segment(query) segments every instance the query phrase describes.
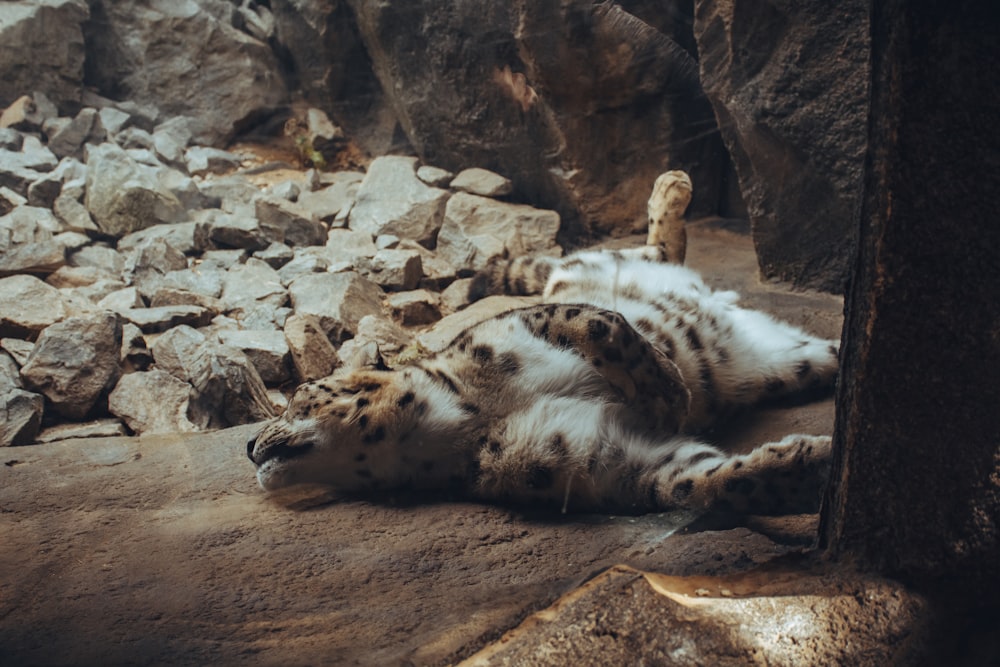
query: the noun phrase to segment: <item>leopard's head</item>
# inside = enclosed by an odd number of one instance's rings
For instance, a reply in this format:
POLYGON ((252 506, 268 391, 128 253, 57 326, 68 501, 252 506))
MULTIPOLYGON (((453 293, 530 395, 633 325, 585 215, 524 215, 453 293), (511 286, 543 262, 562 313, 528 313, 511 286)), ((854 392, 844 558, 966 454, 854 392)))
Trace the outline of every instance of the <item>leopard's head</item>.
POLYGON ((296 391, 283 415, 270 421, 247 442, 247 455, 256 466, 258 483, 266 490, 271 491, 299 484, 324 484, 348 493, 375 489, 393 477, 393 472, 384 468, 394 458, 385 451, 395 428, 391 413, 386 415, 385 402, 393 399, 390 371, 352 372, 343 377, 333 376, 302 385, 296 391))

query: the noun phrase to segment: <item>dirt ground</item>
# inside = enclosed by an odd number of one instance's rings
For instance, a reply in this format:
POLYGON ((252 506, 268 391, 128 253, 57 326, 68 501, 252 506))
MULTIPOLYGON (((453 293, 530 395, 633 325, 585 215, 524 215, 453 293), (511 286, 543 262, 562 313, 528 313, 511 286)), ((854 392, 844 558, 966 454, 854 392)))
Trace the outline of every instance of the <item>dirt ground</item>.
MULTIPOLYGON (((278 502, 258 489, 243 445, 253 426, 205 434, 81 440, 3 450, 0 472, 0 664, 343 665, 438 665, 455 663, 476 653, 530 616, 615 564, 668 575, 730 575, 808 547, 815 531, 815 516, 750 522, 736 527, 669 515, 630 517, 538 514, 465 502, 278 502)), ((822 336, 839 337, 842 308, 840 298, 758 283, 750 237, 712 224, 691 225, 688 264, 702 271, 712 286, 740 289, 746 303, 774 313, 822 336)), ((832 398, 805 405, 766 408, 744 417, 709 437, 742 448, 793 432, 828 433, 832 430, 832 398)))

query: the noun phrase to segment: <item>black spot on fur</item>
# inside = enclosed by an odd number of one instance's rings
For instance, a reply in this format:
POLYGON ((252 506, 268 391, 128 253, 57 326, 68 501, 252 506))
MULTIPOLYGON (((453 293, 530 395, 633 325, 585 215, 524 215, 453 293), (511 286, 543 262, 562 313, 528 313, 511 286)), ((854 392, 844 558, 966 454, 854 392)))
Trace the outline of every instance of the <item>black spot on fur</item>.
POLYGON ((496 440, 490 440, 487 445, 488 450, 493 454, 497 455, 501 452, 502 446, 500 442, 496 440))
POLYGON ((359 409, 363 408, 369 405, 370 401, 366 398, 361 397, 356 400, 356 407, 359 409))
POLYGON ((703 348, 703 345, 694 327, 690 325, 686 330, 685 335, 690 345, 693 350, 699 350, 703 348))
POLYGON ((712 458, 716 456, 716 454, 712 452, 706 451, 702 451, 690 457, 687 462, 688 465, 693 465, 709 458, 712 458))
POLYGON ((461 404, 461 409, 466 412, 470 414, 479 414, 480 410, 478 406, 472 403, 466 402, 461 404))
POLYGON ((603 357, 607 360, 611 362, 621 362, 623 358, 621 350, 617 347, 613 347, 609 346, 603 350, 603 357))
POLYGON ((756 483, 752 480, 748 478, 735 478, 727 481, 725 485, 725 489, 727 492, 736 493, 747 496, 751 495, 756 487, 756 483))
POLYGON ((812 371, 812 367, 811 363, 807 360, 803 360, 796 366, 795 373, 796 377, 801 380, 807 377, 812 371))
POLYGON ((472 352, 473 358, 480 363, 486 363, 492 360, 494 353, 493 349, 486 345, 478 345, 473 347, 472 352))
POLYGON ((766 391, 770 393, 777 393, 783 391, 785 388, 785 383, 782 379, 778 378, 774 378, 766 381, 765 386, 766 391))
POLYGON ((540 465, 535 465, 528 471, 525 482, 529 489, 544 490, 549 488, 553 485, 554 479, 553 471, 548 467, 540 465))
POLYGON ((362 442, 366 444, 371 444, 382 441, 385 437, 385 430, 383 426, 379 426, 373 431, 362 437, 362 442))
POLYGON ((401 408, 405 407, 410 404, 415 400, 415 396, 414 392, 405 392, 397 401, 397 406, 401 408))
POLYGON ((456 394, 460 393, 453 379, 449 375, 442 371, 437 371, 432 374, 436 379, 444 385, 447 389, 456 394))
POLYGON ((567 321, 571 320, 580 315, 581 311, 579 308, 568 308, 565 312, 565 318, 567 321))
POLYGON ((566 290, 570 286, 565 282, 561 281, 552 285, 550 292, 551 295, 554 295, 566 290))
POLYGON ((363 452, 358 454, 353 458, 357 462, 362 462, 366 460, 367 458, 367 454, 363 452))
POLYGON ((694 482, 690 478, 677 483, 673 488, 671 494, 673 500, 679 502, 685 500, 692 493, 694 486, 694 482))
POLYGON ((362 431, 367 428, 369 421, 368 415, 361 415, 358 420, 358 424, 362 431))
POLYGON ((500 354, 497 360, 497 365, 500 371, 509 375, 513 375, 519 372, 521 365, 519 358, 512 352, 507 352, 500 354))
POLYGON ((548 444, 548 448, 550 452, 558 456, 564 456, 568 453, 568 449, 566 441, 563 435, 557 433, 550 438, 548 444))
POLYGON ((593 319, 588 322, 588 336, 591 341, 597 341, 609 338, 611 330, 607 323, 597 319, 593 319))
POLYGON ((571 347, 571 343, 570 339, 565 336, 560 334, 556 339, 556 345, 563 348, 567 348, 571 347))
POLYGON ((706 478, 710 477, 721 468, 723 464, 720 463, 720 464, 712 468, 704 473, 704 475, 706 478))

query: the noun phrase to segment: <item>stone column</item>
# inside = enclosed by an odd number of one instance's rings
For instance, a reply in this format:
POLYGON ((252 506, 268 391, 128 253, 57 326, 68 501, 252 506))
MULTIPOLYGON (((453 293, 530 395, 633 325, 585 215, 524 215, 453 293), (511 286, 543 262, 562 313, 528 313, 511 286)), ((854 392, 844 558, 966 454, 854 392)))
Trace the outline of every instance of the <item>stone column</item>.
POLYGON ((975 0, 886 0, 872 3, 872 103, 857 262, 847 301, 841 381, 838 392, 834 471, 822 514, 821 539, 832 557, 852 561, 932 592, 995 605, 1000 591, 1000 204, 1000 89, 996 82, 1000 54, 995 7, 975 0))

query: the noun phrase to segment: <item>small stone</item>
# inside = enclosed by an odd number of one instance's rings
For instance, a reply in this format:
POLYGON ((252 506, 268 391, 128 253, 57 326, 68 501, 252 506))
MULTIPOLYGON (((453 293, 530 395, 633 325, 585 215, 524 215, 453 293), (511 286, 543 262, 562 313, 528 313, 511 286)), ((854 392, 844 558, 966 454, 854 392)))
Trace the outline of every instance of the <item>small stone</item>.
POLYGON ((371 259, 364 259, 358 263, 359 271, 369 279, 389 291, 402 291, 415 289, 419 284, 423 274, 422 263, 420 254, 411 250, 387 250, 379 250, 371 259))
POLYGON ((295 255, 293 249, 284 243, 273 242, 266 248, 255 252, 254 257, 266 262, 273 268, 277 270, 293 259, 295 255))
POLYGON ((462 171, 451 181, 450 188, 475 195, 487 197, 498 197, 510 194, 513 188, 510 180, 489 170, 478 168, 470 168, 462 171))
POLYGON ((402 328, 391 319, 383 316, 369 315, 362 318, 359 322, 355 338, 364 341, 368 340, 377 342, 381 350, 387 352, 395 352, 409 345, 413 339, 412 334, 402 328))
POLYGON ((448 191, 430 187, 416 176, 416 158, 393 156, 382 156, 373 160, 364 179, 358 189, 356 199, 349 216, 349 228, 374 236, 385 233, 424 243, 432 243, 442 223, 445 205, 451 195, 448 191))
POLYGON ((196 292, 163 286, 155 291, 149 301, 149 306, 153 308, 175 306, 196 306, 207 310, 213 316, 225 310, 225 304, 219 299, 196 292))
POLYGON ((334 274, 326 273, 307 274, 295 279, 288 287, 295 313, 316 316, 322 329, 331 340, 340 342, 355 334, 359 320, 366 315, 378 315, 383 313, 382 302, 384 294, 380 287, 354 271, 334 274))
POLYGON ((185 325, 180 325, 169 330, 153 340, 151 348, 154 361, 158 367, 168 372, 179 379, 188 382, 192 379, 194 370, 191 363, 197 353, 198 349, 206 340, 206 336, 192 327, 185 325))
POLYGON ((274 408, 267 396, 267 390, 258 372, 245 354, 238 349, 207 340, 198 350, 191 362, 192 374, 191 382, 197 392, 193 413, 196 423, 206 428, 221 428, 265 420, 274 416, 274 408))
POLYGON ((323 222, 330 223, 341 213, 349 209, 354 202, 363 174, 355 172, 337 172, 339 178, 331 184, 318 190, 300 193, 297 202, 301 207, 309 211, 323 222))
POLYGON ((438 296, 426 290, 421 289, 387 295, 387 303, 392 316, 406 326, 415 326, 431 324, 441 319, 441 314, 438 296))
POLYGON ((319 319, 313 316, 293 314, 287 318, 283 331, 298 382, 305 382, 323 378, 333 373, 339 363, 337 353, 320 324, 319 319))
POLYGON ((9 336, 22 337, 36 334, 65 317, 66 309, 63 299, 59 291, 36 277, 27 275, 15 275, 0 279, 0 336, 9 336))
POLYGON ((291 246, 300 246, 323 245, 327 240, 327 228, 307 209, 284 199, 271 196, 261 196, 255 203, 256 217, 269 240, 285 243, 291 246))
MULTIPOLYGON (((92 266, 79 267, 69 266, 64 266, 48 276, 44 281, 48 284, 59 289, 68 288, 89 287, 100 281, 113 281, 115 276, 102 269, 92 266)), ((124 283, 121 283, 117 286, 106 293, 124 287, 124 283)), ((93 292, 87 291, 86 298, 93 298, 93 292)), ((102 293, 101 298, 107 295, 102 293)))
POLYGON ((126 258, 118 251, 105 245, 93 244, 82 248, 71 254, 69 258, 69 265, 75 267, 93 267, 112 275, 120 275, 126 268, 126 258))
POLYGON ((265 383, 272 384, 281 384, 291 379, 290 369, 291 361, 289 349, 283 331, 237 330, 219 332, 219 339, 222 344, 240 349, 251 361, 265 383))
POLYGON ((232 307, 244 301, 266 301, 276 306, 282 306, 288 301, 288 295, 278 273, 267 263, 255 258, 249 258, 245 264, 232 266, 227 273, 224 282, 222 300, 232 307))
POLYGON ((131 323, 124 323, 123 328, 123 336, 120 359, 126 372, 146 371, 153 361, 152 352, 148 347, 144 336, 141 330, 131 323))
POLYGON ((360 259, 374 257, 378 250, 370 234, 347 229, 331 229, 328 234, 326 246, 330 252, 329 256, 332 261, 341 260, 354 263, 360 259))
POLYGON ((301 194, 302 190, 301 186, 296 182, 292 180, 288 180, 275 184, 268 188, 267 193, 271 196, 277 197, 292 202, 296 202, 301 194))
POLYGON ((109 411, 124 421, 133 432, 140 434, 193 432, 199 430, 189 417, 192 386, 162 370, 155 369, 147 372, 130 373, 123 376, 109 396, 109 411))
POLYGON ((59 220, 71 230, 86 233, 97 232, 99 229, 85 206, 77 198, 64 194, 59 194, 53 204, 53 212, 59 220))
POLYGON ((417 177, 428 185, 441 188, 447 187, 454 178, 454 173, 441 168, 427 165, 423 165, 418 168, 416 172, 417 177))
POLYGON ((20 367, 26 364, 35 344, 29 341, 16 338, 0 338, 0 347, 8 353, 20 367))
POLYGON ((44 429, 34 438, 37 444, 49 443, 72 439, 117 437, 128 435, 127 431, 120 420, 112 418, 94 420, 84 423, 70 423, 55 425, 44 429))
POLYGON ((83 145, 89 141, 95 143, 105 140, 105 132, 96 110, 91 108, 84 108, 69 122, 53 134, 49 135, 48 147, 59 158, 70 156, 82 157, 83 145))
POLYGON ((145 304, 136 287, 128 287, 112 292, 101 299, 97 303, 98 307, 103 309, 121 313, 134 309, 141 308, 145 308, 145 304))
POLYGON ((239 168, 244 158, 239 155, 219 149, 202 146, 194 146, 186 150, 185 157, 188 173, 192 175, 223 174, 239 168))
POLYGON ((19 366, 12 356, 5 352, 0 351, 0 394, 3 394, 12 389, 19 389, 23 388, 19 373, 19 366))
POLYGON ((251 216, 232 214, 216 209, 208 209, 196 212, 193 217, 206 227, 206 233, 213 243, 224 248, 234 248, 245 249, 251 252, 265 248, 272 242, 271 237, 262 227, 256 218, 251 216))
POLYGON ((394 249, 400 244, 400 240, 397 236, 389 234, 381 234, 375 240, 375 245, 379 250, 394 249))
POLYGON ((131 120, 130 114, 110 106, 102 108, 97 112, 102 126, 109 136, 116 136, 131 120))
POLYGON ((185 160, 185 150, 193 138, 189 121, 186 117, 174 117, 156 126, 152 135, 154 148, 157 154, 167 162, 173 164, 182 164, 185 160))
POLYGON ((470 301, 469 296, 469 292, 473 279, 471 278, 457 279, 441 292, 440 297, 440 302, 443 309, 446 313, 454 313, 469 305, 470 301))
POLYGON ((122 311, 121 315, 147 333, 161 332, 183 324, 195 327, 206 326, 215 314, 203 307, 187 305, 177 305, 142 308, 134 308, 122 311))
POLYGON ((20 389, 11 389, 4 393, 0 393, 0 447, 29 445, 33 443, 40 429, 44 406, 44 399, 41 395, 20 389))
POLYGON ((158 239, 167 243, 183 254, 192 254, 202 252, 211 247, 211 243, 207 235, 207 231, 195 221, 170 224, 158 224, 127 235, 119 239, 117 246, 120 252, 127 253, 134 250, 140 246, 158 239))

